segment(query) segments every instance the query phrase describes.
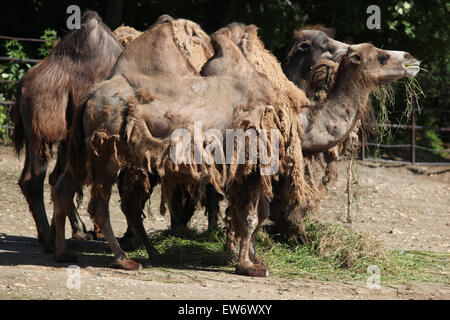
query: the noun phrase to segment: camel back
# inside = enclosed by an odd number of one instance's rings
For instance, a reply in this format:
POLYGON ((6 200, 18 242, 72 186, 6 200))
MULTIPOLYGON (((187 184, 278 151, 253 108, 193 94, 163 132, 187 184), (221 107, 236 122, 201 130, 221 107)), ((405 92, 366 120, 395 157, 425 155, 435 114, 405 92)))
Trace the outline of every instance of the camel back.
POLYGON ((209 36, 196 24, 188 20, 179 19, 177 20, 166 20, 160 23, 156 23, 147 30, 140 36, 135 39, 127 46, 118 60, 114 73, 117 74, 122 74, 130 81, 132 77, 138 74, 149 75, 156 72, 169 73, 180 75, 198 75, 202 67, 213 54, 213 50, 211 45, 209 36))
POLYGON ((71 112, 82 104, 85 99, 92 84, 102 80, 109 74, 122 50, 121 46, 107 26, 103 23, 97 13, 88 11, 83 14, 81 22, 81 28, 73 31, 64 36, 53 49, 50 54, 37 65, 27 71, 20 81, 15 105, 11 110, 12 118, 16 128, 13 136, 16 152, 19 153, 23 145, 25 137, 23 130, 31 132, 34 138, 30 144, 31 152, 40 148, 35 144, 44 139, 48 144, 65 138, 66 130, 66 119, 70 120, 71 112), (23 114, 28 116, 22 118, 23 114))
POLYGON ((301 107, 307 106, 309 102, 304 92, 293 84, 284 74, 280 64, 272 53, 265 49, 263 42, 260 39, 257 34, 258 28, 253 25, 246 25, 238 23, 233 23, 225 27, 229 29, 230 35, 232 39, 240 49, 245 57, 255 70, 261 73, 267 77, 274 87, 282 91, 294 102, 293 105, 298 111, 301 107))

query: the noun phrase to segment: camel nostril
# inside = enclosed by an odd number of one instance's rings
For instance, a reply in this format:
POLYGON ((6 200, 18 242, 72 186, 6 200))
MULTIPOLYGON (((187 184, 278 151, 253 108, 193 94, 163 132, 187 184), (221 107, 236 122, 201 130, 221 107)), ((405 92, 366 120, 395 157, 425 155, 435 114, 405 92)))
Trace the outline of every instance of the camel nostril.
POLYGON ((405 57, 403 58, 408 59, 414 59, 414 58, 411 54, 407 53, 405 53, 405 57))

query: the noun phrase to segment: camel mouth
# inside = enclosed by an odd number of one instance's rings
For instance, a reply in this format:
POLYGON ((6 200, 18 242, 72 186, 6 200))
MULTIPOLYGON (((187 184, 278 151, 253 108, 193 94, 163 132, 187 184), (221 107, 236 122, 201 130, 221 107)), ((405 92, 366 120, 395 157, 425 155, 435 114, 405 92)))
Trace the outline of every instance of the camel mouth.
POLYGON ((415 77, 420 70, 420 64, 421 62, 417 60, 413 60, 403 63, 403 67, 405 71, 407 77, 415 77))

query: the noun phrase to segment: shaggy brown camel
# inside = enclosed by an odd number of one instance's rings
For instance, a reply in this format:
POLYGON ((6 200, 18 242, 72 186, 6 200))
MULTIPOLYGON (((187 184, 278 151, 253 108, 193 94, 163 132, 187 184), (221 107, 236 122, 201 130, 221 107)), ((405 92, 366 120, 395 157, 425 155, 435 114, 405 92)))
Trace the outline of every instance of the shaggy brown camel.
POLYGON ((308 101, 302 92, 291 83, 271 82, 268 77, 284 76, 278 62, 269 52, 265 51, 256 34, 256 27, 250 26, 248 31, 256 36, 246 42, 247 48, 261 48, 264 66, 250 59, 251 55, 244 57, 241 50, 233 43, 229 29, 218 30, 212 37, 216 56, 206 64, 202 71, 209 77, 175 76, 165 73, 139 73, 133 66, 133 60, 127 61, 125 52, 117 63, 115 75, 98 85, 86 105, 84 112, 77 115, 74 122, 81 128, 73 131, 85 133, 86 139, 72 135, 69 145, 69 161, 62 177, 52 189, 56 227, 55 256, 58 261, 71 261, 75 257, 67 251, 64 236, 65 217, 68 212, 69 199, 87 175, 92 185, 88 211, 101 228, 115 255, 115 263, 123 269, 135 269, 141 266, 128 258, 116 240, 109 221, 108 204, 111 188, 121 166, 134 167, 158 173, 162 180, 163 195, 170 208, 174 182, 180 183, 196 197, 201 185, 212 184, 218 192, 226 193, 233 208, 240 208, 236 221, 241 238, 240 255, 236 270, 240 274, 265 276, 268 272, 255 256, 254 247, 256 231, 267 216, 266 203, 272 197, 271 184, 274 177, 260 174, 264 164, 236 164, 237 158, 231 165, 183 163, 175 163, 170 156, 175 146, 171 136, 175 128, 185 128, 192 133, 196 121, 202 121, 204 129, 214 128, 222 132, 229 128, 242 129, 254 128, 259 132, 263 129, 275 130, 271 137, 280 139, 280 150, 279 169, 274 176, 287 176, 291 179, 290 200, 299 203, 304 201, 306 187, 303 181, 301 144, 299 139, 296 116, 301 106, 307 105, 308 101), (249 194, 242 194, 237 190, 249 190, 249 194), (217 109, 223 111, 211 117, 217 109), (224 70, 222 65, 230 65, 224 70))
MULTIPOLYGON (((331 31, 319 25, 311 27, 320 30, 310 30, 304 29, 303 32, 298 32, 295 44, 295 47, 302 43, 302 50, 301 54, 295 54, 295 63, 291 62, 291 66, 298 69, 297 63, 301 65, 307 64, 306 68, 310 70, 313 64, 317 62, 316 60, 327 57, 331 57, 334 53, 346 50, 348 45, 330 38, 325 32, 331 31), (306 42, 310 47, 304 48, 306 42), (300 39, 301 35, 305 39, 300 39)), ((153 174, 146 178, 143 172, 134 173, 128 169, 124 169, 119 176, 119 189, 122 199, 128 196, 134 200, 128 201, 122 201, 122 210, 125 212, 138 208, 141 212, 146 201, 149 197, 148 190, 152 189, 154 185, 158 180, 153 174), (133 181, 132 186, 128 185, 127 192, 122 192, 120 185, 127 185, 127 181, 133 181), (139 181, 143 181, 143 186, 139 188, 139 181), (149 179, 153 179, 154 183, 150 183, 149 179)), ((194 212, 196 207, 195 203, 189 192, 178 185, 173 185, 174 193, 171 199, 170 209, 172 230, 182 227, 186 227, 194 212)), ((206 212, 208 216, 208 227, 214 229, 217 225, 217 220, 219 212, 219 202, 222 197, 214 189, 211 185, 207 185, 201 199, 206 208, 206 212)), ((130 225, 120 242, 121 246, 128 251, 136 248, 140 243, 130 225)), ((246 39, 242 39, 243 31, 247 26, 237 23, 227 26, 232 32, 232 39, 238 45, 246 39)), ((158 21, 163 22, 175 21, 174 19, 166 15, 159 18, 158 21)), ((128 52, 129 55, 136 55, 137 50, 133 49, 128 52)), ((174 73, 172 69, 168 68, 167 72, 174 73)), ((153 59, 159 59, 159 57, 153 57, 153 59)), ((185 74, 187 71, 182 69, 185 74)), ((290 52, 296 52, 294 49, 290 52)))
MULTIPOLYGON (((57 163, 49 179, 50 184, 54 185, 64 168, 66 153, 66 143, 67 125, 74 110, 84 103, 88 92, 93 84, 104 79, 110 72, 122 50, 122 48, 109 29, 95 12, 87 11, 82 16, 80 29, 70 32, 55 46, 51 53, 38 64, 25 73, 19 84, 17 102, 11 112, 15 128, 13 136, 13 141, 18 155, 25 143, 25 164, 19 181, 19 185, 27 201, 36 224, 39 241, 43 241, 49 230, 49 224, 47 219, 43 196, 43 184, 46 174, 48 161, 51 157, 51 149, 53 144, 59 143, 57 163)), ((84 225, 72 204, 69 216, 75 238, 89 238, 84 225)))
MULTIPOLYGON (((175 20, 165 15, 159 18, 153 26, 139 37, 130 43, 118 60, 113 72, 117 74, 126 74, 131 78, 135 75, 150 73, 161 73, 198 76, 202 65, 211 57, 213 52, 208 35, 204 33, 198 25, 190 21, 181 19, 175 20)), ((125 165, 119 176, 119 191, 121 195, 121 207, 125 214, 129 223, 129 227, 125 236, 125 241, 136 234, 135 230, 140 230, 142 234, 146 235, 142 223, 143 210, 144 204, 156 183, 158 177, 149 173, 144 169, 125 165), (133 224, 139 222, 139 225, 133 224)), ((157 253, 146 238, 140 241, 146 245, 149 256, 157 253)), ((71 135, 75 137, 79 134, 75 126, 71 135)), ((125 92, 121 92, 121 97, 127 97, 125 92)), ((69 151, 69 157, 77 156, 69 151)), ((135 96, 133 91, 130 96, 135 96)))

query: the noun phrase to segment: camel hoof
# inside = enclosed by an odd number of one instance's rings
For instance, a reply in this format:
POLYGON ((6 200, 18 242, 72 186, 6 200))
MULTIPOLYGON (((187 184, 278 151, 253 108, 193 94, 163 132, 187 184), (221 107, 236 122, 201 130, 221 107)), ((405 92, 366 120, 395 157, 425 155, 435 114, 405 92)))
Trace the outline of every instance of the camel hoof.
POLYGON ((93 236, 89 233, 88 233, 77 231, 72 234, 72 239, 81 240, 93 240, 93 236))
POLYGON ((142 269, 142 265, 140 263, 136 262, 133 260, 128 258, 128 259, 117 260, 115 263, 117 267, 121 268, 119 269, 130 270, 138 270, 142 269))
POLYGON ((238 264, 237 264, 235 269, 236 273, 236 274, 241 275, 253 277, 268 277, 269 273, 267 269, 262 265, 256 265, 246 266, 238 264))
POLYGON ((67 262, 76 262, 77 260, 77 255, 74 253, 67 251, 66 251, 59 254, 55 254, 55 261, 64 263, 67 262))

